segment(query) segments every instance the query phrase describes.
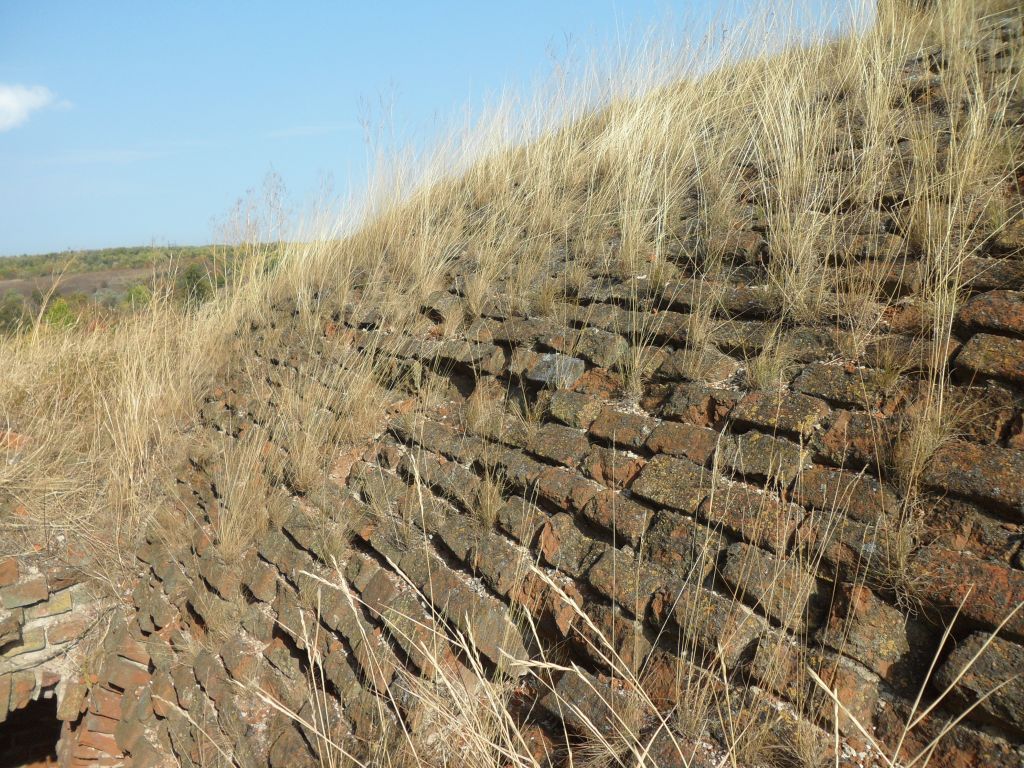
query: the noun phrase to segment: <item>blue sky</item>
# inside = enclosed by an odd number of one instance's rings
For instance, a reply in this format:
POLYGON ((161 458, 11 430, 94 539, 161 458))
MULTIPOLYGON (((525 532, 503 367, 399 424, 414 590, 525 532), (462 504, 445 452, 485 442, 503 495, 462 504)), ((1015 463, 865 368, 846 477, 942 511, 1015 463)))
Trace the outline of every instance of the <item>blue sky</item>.
POLYGON ((721 7, 696 0, 603 0, 503 2, 141 2, 0 0, 0 255, 120 245, 206 243, 217 236, 217 224, 246 189, 258 186, 270 170, 280 175, 295 201, 314 193, 325 177, 338 189, 359 188, 365 178, 367 146, 361 121, 387 122, 401 138, 422 144, 457 112, 506 87, 525 89, 567 50, 603 50, 627 33, 671 22, 701 34, 721 7))

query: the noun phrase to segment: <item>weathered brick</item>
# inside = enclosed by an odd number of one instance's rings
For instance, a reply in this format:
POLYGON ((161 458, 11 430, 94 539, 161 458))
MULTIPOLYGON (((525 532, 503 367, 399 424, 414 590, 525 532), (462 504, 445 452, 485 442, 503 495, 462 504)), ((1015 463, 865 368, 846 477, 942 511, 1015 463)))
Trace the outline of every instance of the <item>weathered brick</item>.
POLYGON ((870 410, 879 408, 898 393, 891 392, 891 384, 886 374, 878 370, 821 363, 812 363, 806 367, 793 383, 793 388, 799 392, 816 396, 841 405, 856 406, 870 410))
POLYGON ((556 463, 575 468, 590 448, 589 442, 586 438, 585 434, 575 429, 554 423, 545 423, 533 432, 527 446, 531 453, 556 463))
POLYGON ((19 574, 18 562, 16 558, 10 557, 0 560, 0 588, 6 587, 14 583, 18 580, 19 574))
POLYGON ((650 564, 641 561, 627 551, 609 547, 588 571, 587 578, 596 589, 617 604, 637 617, 643 617, 655 591, 665 585, 667 577, 650 564))
POLYGON ((757 545, 778 553, 785 551, 790 539, 804 517, 803 509, 793 504, 781 501, 774 495, 757 487, 738 482, 725 485, 702 501, 696 513, 698 518, 715 527, 721 527, 757 545))
MULTIPOLYGON (((807 667, 813 669, 843 704, 846 712, 867 728, 871 724, 879 696, 879 680, 875 675, 854 661, 828 651, 805 648, 781 633, 773 632, 764 637, 758 645, 751 669, 752 676, 765 688, 800 706, 806 713, 824 724, 833 724, 835 710, 832 699, 817 685, 806 671, 807 667)), ((848 715, 840 712, 838 726, 841 733, 851 736, 859 735, 859 731, 848 715)))
POLYGON ((660 505, 692 514, 714 486, 721 485, 721 481, 714 477, 711 471, 685 459, 659 455, 646 464, 631 487, 632 493, 660 505))
POLYGON ((22 629, 19 642, 10 646, 5 648, 2 653, 2 658, 9 659, 21 655, 41 650, 46 647, 46 636, 45 629, 39 626, 22 629))
POLYGON ((987 768, 1019 768, 1024 758, 1020 745, 963 723, 950 727, 947 717, 926 717, 912 729, 907 730, 906 726, 920 710, 912 710, 910 702, 900 697, 882 694, 875 715, 875 737, 890 750, 887 754, 894 756, 897 745, 902 745, 898 757, 902 763, 909 763, 918 756, 927 753, 930 757, 928 764, 942 768, 973 768, 978 765, 987 768))
POLYGON ((979 706, 980 710, 992 717, 1014 726, 1024 721, 1024 681, 1020 677, 1020 671, 1024 666, 1024 647, 998 637, 991 639, 989 633, 976 632, 972 634, 952 652, 937 672, 937 683, 944 688, 957 681, 955 691, 969 702, 986 696, 979 706))
POLYGON ((967 301, 957 315, 958 322, 969 328, 989 329, 1001 332, 1024 334, 1024 292, 1016 291, 994 290, 974 297, 967 301))
POLYGON ((540 534, 538 545, 544 560, 549 564, 575 577, 582 576, 601 555, 605 545, 586 537, 576 526, 571 516, 564 514, 557 514, 546 522, 540 534))
POLYGON ((935 633, 914 619, 906 617, 897 609, 880 600, 864 585, 843 584, 838 587, 836 596, 832 603, 828 620, 819 633, 820 641, 841 653, 857 660, 900 690, 912 691, 935 650, 935 633))
POLYGON ((721 574, 727 584, 769 616, 788 628, 797 632, 816 627, 823 619, 826 590, 825 585, 793 558, 778 557, 756 547, 743 543, 735 543, 726 550, 725 562, 721 574))
POLYGON ((600 412, 603 406, 601 399, 581 393, 570 391, 558 391, 553 393, 548 405, 548 412, 552 417, 569 426, 581 429, 587 429, 600 412))
POLYGON ((586 368, 583 360, 558 353, 547 353, 539 356, 524 372, 525 378, 535 383, 557 390, 571 389, 584 373, 586 368))
MULTIPOLYGON (((928 576, 927 600, 950 616, 963 602, 962 615, 989 629, 999 625, 1024 599, 1024 572, 1010 567, 1005 563, 982 560, 965 553, 954 552, 939 546, 922 546, 909 563, 911 568, 928 576)), ((1003 634, 1024 638, 1024 611, 1018 611, 1004 627, 1003 634)))
POLYGON ((980 333, 971 337, 958 354, 955 361, 957 366, 973 373, 1005 379, 1019 384, 1024 382, 1024 340, 980 333))
POLYGON ((47 599, 49 592, 45 576, 38 576, 26 579, 6 587, 0 588, 0 605, 8 609, 29 606, 47 599))
POLYGON ((538 495, 563 510, 580 510, 598 493, 604 490, 602 486, 571 471, 557 467, 550 467, 539 474, 534 484, 538 495))
POLYGON ((668 569, 679 578, 701 582, 709 574, 726 542, 720 533, 687 517, 665 509, 658 511, 645 538, 647 554, 652 561, 668 569))
POLYGON ((655 420, 645 415, 626 412, 606 407, 598 415, 589 428, 590 435, 597 439, 616 447, 623 448, 639 449, 644 445, 648 436, 657 424, 655 420))
POLYGON ((760 636, 769 629, 767 622, 738 601, 701 586, 687 584, 677 588, 667 588, 656 594, 652 602, 652 613, 660 622, 672 617, 686 651, 700 651, 721 661, 729 671, 748 660, 760 636))
POLYGON ((593 327, 587 327, 579 331, 551 335, 540 338, 542 344, 558 352, 582 358, 602 368, 610 368, 624 356, 628 350, 628 342, 620 335, 593 327))
POLYGON ((668 398, 661 406, 661 415, 666 418, 679 420, 706 427, 714 427, 722 421, 741 398, 742 394, 730 390, 709 387, 703 384, 694 382, 679 385, 674 388, 668 398))
POLYGON ((719 445, 718 462, 723 467, 748 477, 761 478, 784 487, 788 486, 803 468, 811 466, 808 452, 796 443, 758 432, 749 432, 741 435, 725 435, 719 445))
POLYGON ((926 485, 976 499, 993 502, 1010 509, 1018 520, 1024 520, 1024 482, 1020 482, 1024 474, 1024 451, 977 445, 961 441, 952 441, 940 447, 933 455, 925 468, 922 478, 926 485))
POLYGON ((878 465, 880 454, 886 445, 887 437, 887 423, 881 418, 874 414, 844 410, 837 410, 832 413, 825 430, 814 434, 808 443, 817 456, 829 463, 840 466, 857 468, 878 465))
POLYGON ((863 523, 877 523, 887 515, 892 515, 899 510, 899 500, 894 492, 870 476, 816 466, 801 473, 794 486, 794 498, 796 502, 810 508, 841 513, 863 523))
POLYGON ((646 442, 647 449, 654 453, 662 453, 684 457, 697 464, 705 465, 717 449, 721 434, 715 430, 690 424, 674 422, 663 422, 652 431, 646 442))
POLYGON ((723 382, 730 378, 740 369, 741 363, 712 346, 703 346, 698 350, 676 350, 667 354, 664 361, 656 372, 662 378, 672 380, 686 379, 711 383, 723 382))
POLYGON ((794 392, 785 391, 779 393, 753 392, 744 397, 729 414, 739 425, 750 425, 771 431, 781 431, 807 438, 815 431, 829 412, 829 407, 823 400, 794 392))
POLYGON ((57 615, 72 610, 73 604, 73 596, 70 587, 65 589, 51 593, 48 599, 25 609, 25 615, 27 620, 32 620, 49 616, 57 615))
POLYGON ((612 448, 607 448, 600 446, 594 446, 589 451, 582 465, 582 470, 587 476, 604 485, 614 488, 622 488, 627 486, 637 475, 645 462, 643 459, 632 454, 612 448))
POLYGON ((609 490, 604 490, 595 495, 582 509, 582 516, 612 532, 623 541, 637 546, 647 529, 651 516, 650 510, 625 495, 609 490))

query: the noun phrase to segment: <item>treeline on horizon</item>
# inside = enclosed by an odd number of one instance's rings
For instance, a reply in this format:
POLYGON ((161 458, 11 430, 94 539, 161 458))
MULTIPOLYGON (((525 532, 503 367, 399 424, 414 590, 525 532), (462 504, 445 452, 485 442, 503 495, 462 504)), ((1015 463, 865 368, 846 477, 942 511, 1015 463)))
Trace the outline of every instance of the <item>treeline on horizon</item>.
POLYGON ((70 251, 0 258, 0 334, 19 333, 32 327, 38 322, 51 326, 65 327, 82 323, 105 324, 144 307, 158 290, 187 305, 196 306, 207 301, 224 282, 239 251, 231 245, 212 244, 200 246, 139 246, 70 251))

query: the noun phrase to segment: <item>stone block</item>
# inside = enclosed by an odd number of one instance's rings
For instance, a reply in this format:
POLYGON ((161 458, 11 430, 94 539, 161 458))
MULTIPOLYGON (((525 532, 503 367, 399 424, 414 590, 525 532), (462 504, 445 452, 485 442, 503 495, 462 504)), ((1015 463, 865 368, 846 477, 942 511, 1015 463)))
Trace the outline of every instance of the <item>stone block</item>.
POLYGON ((1019 675, 1024 666, 1024 647, 999 637, 991 639, 989 633, 974 632, 954 650, 940 667, 936 677, 937 684, 943 689, 959 677, 955 691, 968 704, 985 697, 978 708, 987 715, 1015 728, 1024 720, 1024 682, 1019 675))
POLYGON ((1024 335, 1024 291, 993 290, 976 296, 967 301, 957 314, 957 320, 961 325, 973 329, 988 329, 1003 333, 1014 333, 1024 335))
POLYGON ((73 599, 72 588, 66 588, 57 592, 51 593, 48 599, 25 609, 25 618, 29 621, 72 611, 73 606, 73 599))
POLYGON ((786 487, 798 476, 803 469, 810 466, 810 458, 808 452, 796 443, 758 432, 750 432, 739 435, 724 435, 718 449, 718 461, 720 466, 747 477, 764 479, 775 485, 786 487))
POLYGON ((802 508, 794 504, 780 500, 777 495, 754 486, 737 482, 727 484, 702 501, 696 513, 697 518, 714 527, 723 529, 761 547, 776 553, 784 552, 805 515, 802 508))
POLYGON ((558 353, 547 353, 538 356, 538 359, 527 368, 524 375, 527 380, 555 390, 571 389, 587 369, 583 360, 558 353))
POLYGON ((675 386, 666 401, 661 405, 661 415, 665 418, 678 420, 705 427, 715 427, 722 422, 741 398, 743 394, 726 389, 715 388, 696 382, 692 382, 675 386))
POLYGON ((582 509, 581 514, 590 521, 613 533, 618 541, 624 541, 635 546, 639 544, 649 524, 652 514, 650 510, 624 494, 609 490, 603 490, 595 495, 582 509))
POLYGON ((651 608, 653 616, 661 622, 671 617, 679 634, 684 652, 703 654, 714 667, 720 662, 729 670, 735 669, 750 659, 759 637, 770 629, 768 623, 737 600, 701 586, 687 584, 676 588, 666 588, 655 595, 651 608))
POLYGON ((581 577, 602 554, 605 545, 587 537, 577 528, 571 516, 567 514, 561 513, 553 516, 543 525, 538 542, 538 547, 545 562, 554 567, 565 572, 574 577, 581 577))
POLYGON ((622 488, 627 486, 636 476, 646 461, 632 454, 612 448, 596 446, 591 448, 582 464, 582 470, 589 477, 602 484, 612 488, 622 488))
POLYGON ((556 391, 552 395, 548 405, 548 412, 551 417, 571 427, 582 429, 587 429, 600 412, 603 406, 601 399, 581 393, 569 391, 556 391))
POLYGON ((19 575, 18 559, 12 557, 0 559, 0 588, 9 586, 17 582, 19 575))
POLYGON ((8 659, 25 654, 41 650, 46 647, 46 634, 43 627, 37 626, 22 629, 20 642, 11 645, 5 648, 2 653, 2 657, 8 659))
POLYGON ((546 423, 533 431, 527 446, 528 450, 535 455, 555 463, 575 468, 591 447, 583 432, 555 423, 546 423))

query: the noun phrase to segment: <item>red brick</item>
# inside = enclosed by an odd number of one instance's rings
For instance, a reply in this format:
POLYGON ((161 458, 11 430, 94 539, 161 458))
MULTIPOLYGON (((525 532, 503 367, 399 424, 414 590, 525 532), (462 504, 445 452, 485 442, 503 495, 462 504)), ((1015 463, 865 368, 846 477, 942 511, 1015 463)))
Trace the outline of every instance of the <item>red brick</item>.
POLYGON ((643 446, 648 436, 657 424, 655 420, 647 416, 620 411, 612 408, 604 408, 590 426, 589 431, 593 437, 616 447, 625 447, 637 449, 643 446))
POLYGON ((584 473, 596 481, 612 488, 622 488, 627 486, 637 475, 645 462, 642 458, 611 448, 595 446, 590 451, 583 462, 582 468, 584 473))
POLYGON ((654 453, 664 453, 684 457, 698 464, 706 464, 715 451, 721 434, 714 430, 690 424, 674 422, 664 422, 654 429, 646 443, 647 448, 654 453))
POLYGON ((12 557, 0 560, 0 587, 5 587, 15 583, 17 581, 19 573, 18 563, 16 559, 12 557))

